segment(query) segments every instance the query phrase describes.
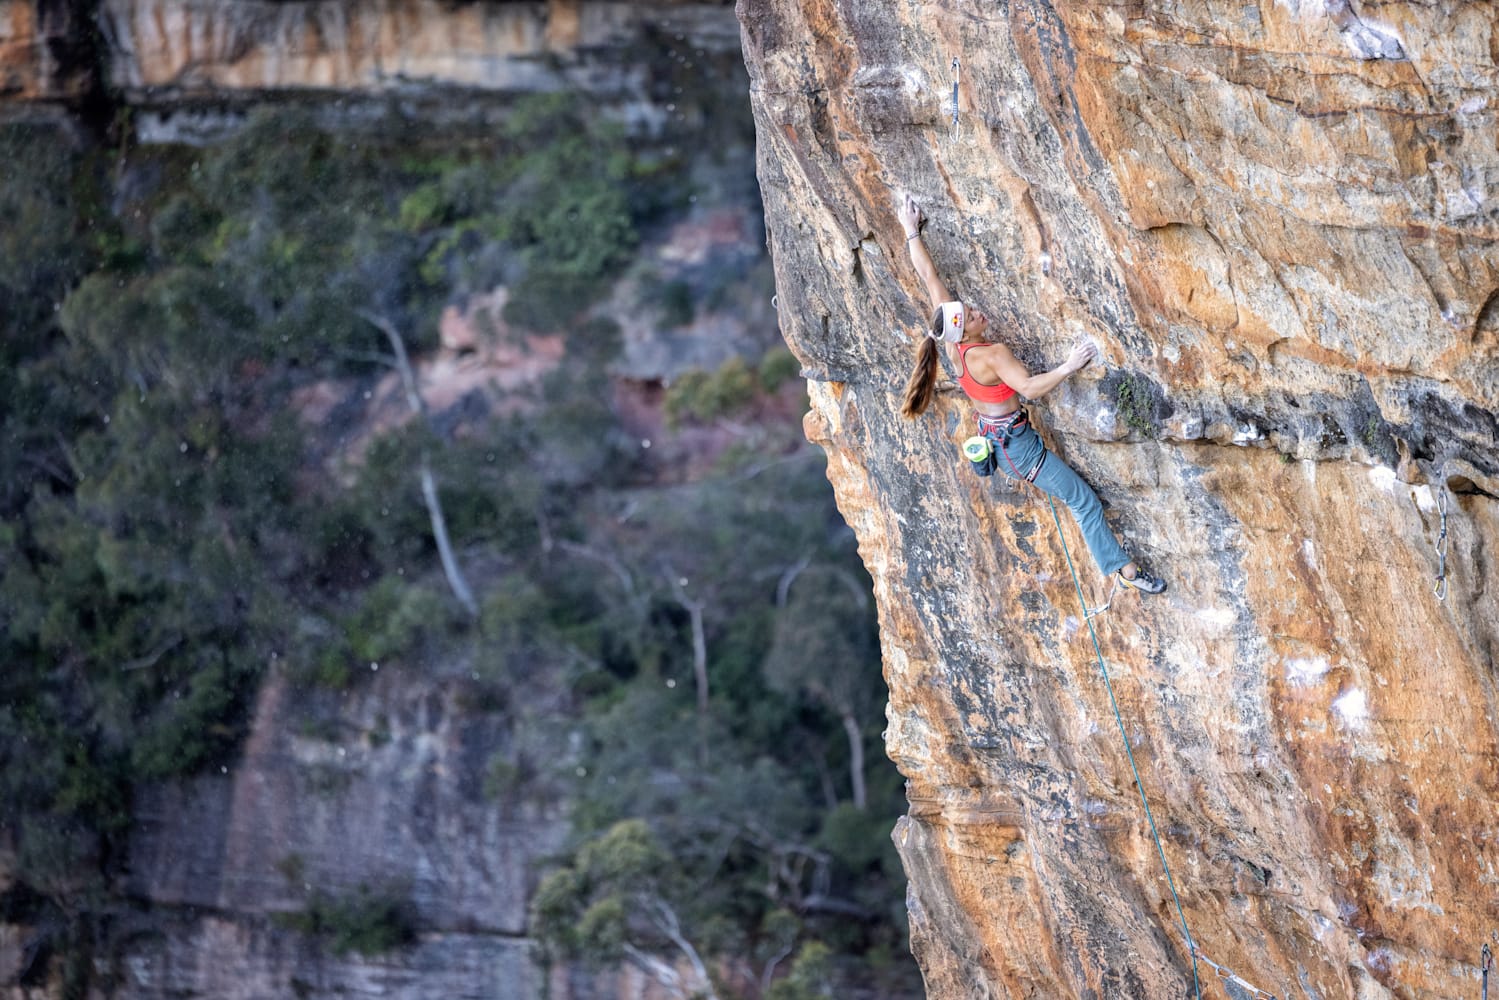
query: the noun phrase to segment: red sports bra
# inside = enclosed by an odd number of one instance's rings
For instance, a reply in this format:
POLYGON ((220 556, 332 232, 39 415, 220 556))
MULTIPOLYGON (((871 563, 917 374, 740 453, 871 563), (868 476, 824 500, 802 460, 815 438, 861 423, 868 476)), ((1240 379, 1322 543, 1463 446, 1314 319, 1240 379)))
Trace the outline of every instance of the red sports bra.
POLYGON ((995 385, 990 385, 979 382, 968 372, 966 361, 966 352, 973 347, 988 346, 981 344, 960 344, 956 346, 959 350, 961 371, 957 380, 960 387, 974 401, 989 403, 1004 403, 1016 395, 1016 391, 1003 382, 995 385))

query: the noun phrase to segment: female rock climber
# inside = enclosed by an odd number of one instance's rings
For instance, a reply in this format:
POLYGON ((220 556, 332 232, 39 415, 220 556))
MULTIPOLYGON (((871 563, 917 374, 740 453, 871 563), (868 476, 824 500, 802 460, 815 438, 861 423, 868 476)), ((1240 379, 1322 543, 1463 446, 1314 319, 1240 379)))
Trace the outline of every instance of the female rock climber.
POLYGON ((1061 366, 1033 376, 1005 345, 989 339, 990 322, 982 312, 954 298, 940 278, 921 238, 922 213, 913 198, 902 194, 898 213, 913 264, 924 282, 935 311, 905 392, 902 414, 910 419, 926 411, 933 398, 939 369, 938 342, 950 345, 949 357, 959 373, 958 384, 974 405, 980 434, 989 439, 1000 456, 999 468, 1030 482, 1067 505, 1074 514, 1093 559, 1103 574, 1116 573, 1124 586, 1150 594, 1163 592, 1166 583, 1140 568, 1123 549, 1104 521, 1101 504, 1092 489, 1067 465, 1047 450, 1029 423, 1017 395, 1033 401, 1045 395, 1096 357, 1097 349, 1091 342, 1079 341, 1061 366))

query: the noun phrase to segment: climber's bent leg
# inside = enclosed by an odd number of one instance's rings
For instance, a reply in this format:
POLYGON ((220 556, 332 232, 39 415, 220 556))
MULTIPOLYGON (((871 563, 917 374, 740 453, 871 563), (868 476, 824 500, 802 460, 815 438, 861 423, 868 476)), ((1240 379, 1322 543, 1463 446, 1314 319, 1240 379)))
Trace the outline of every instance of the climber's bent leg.
MULTIPOLYGON (((1028 427, 1005 444, 1005 453, 1023 478, 1028 477, 1037 462, 1041 463, 1033 481, 1043 491, 1065 503, 1073 513, 1092 556, 1100 571, 1107 576, 1121 569, 1132 560, 1120 545, 1104 519, 1102 506, 1093 490, 1064 462, 1046 450, 1038 435, 1028 427)), ((1001 455, 1001 469, 1009 472, 1001 455)))

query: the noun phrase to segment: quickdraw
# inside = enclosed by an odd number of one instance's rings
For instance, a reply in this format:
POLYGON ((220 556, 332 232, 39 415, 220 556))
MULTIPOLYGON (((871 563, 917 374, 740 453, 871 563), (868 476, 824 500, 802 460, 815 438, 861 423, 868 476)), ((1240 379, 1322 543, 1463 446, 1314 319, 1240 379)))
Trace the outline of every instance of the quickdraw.
POLYGON ((1493 956, 1489 945, 1485 943, 1481 950, 1481 1000, 1488 1000, 1488 989, 1489 975, 1493 962, 1493 956))
POLYGON ((1445 601, 1447 594, 1447 584, 1446 561, 1448 545, 1447 511, 1446 494, 1445 489, 1439 486, 1437 495, 1438 503, 1438 511, 1441 519, 1440 534, 1435 547, 1438 558, 1438 570, 1433 590, 1434 595, 1441 601, 1445 601))
POLYGON ((1109 610, 1111 606, 1113 597, 1117 591, 1119 584, 1119 573, 1111 574, 1112 582, 1110 590, 1103 604, 1098 607, 1090 609, 1084 605, 1085 620, 1088 620, 1109 610))
MULTIPOLYGON (((1195 951, 1195 941, 1194 948, 1196 956, 1213 969, 1216 976, 1219 980, 1234 986, 1252 1000, 1283 1000, 1277 995, 1260 989, 1242 978, 1230 970, 1208 958, 1199 951, 1195 951)), ((1286 993, 1284 1000, 1290 1000, 1290 994, 1286 993)))
POLYGON ((954 56, 950 64, 953 75, 950 110, 951 124, 951 137, 954 142, 959 138, 959 106, 958 102, 960 75, 960 60, 954 56))

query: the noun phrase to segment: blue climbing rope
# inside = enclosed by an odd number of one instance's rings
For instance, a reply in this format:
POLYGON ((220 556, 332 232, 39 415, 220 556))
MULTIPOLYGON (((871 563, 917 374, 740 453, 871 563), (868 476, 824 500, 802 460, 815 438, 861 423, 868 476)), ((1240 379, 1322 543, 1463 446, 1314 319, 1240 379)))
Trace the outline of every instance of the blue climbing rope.
MULTIPOLYGON (((1260 989, 1199 951, 1188 926, 1170 867, 1163 848, 1143 786, 1093 623, 1093 618, 1110 607, 1114 592, 1112 588, 1105 604, 1095 610, 1089 608, 1079 580, 1051 494, 1037 486, 1047 499, 1090 635, 1138 792, 1175 906, 1192 962, 1194 992, 1198 1000, 1203 1000, 1199 971, 1199 958, 1212 968, 1218 979, 1234 985, 1249 995, 1250 1000, 1282 1000, 1275 995, 1260 989)), ((1005 446, 1006 437, 1000 436, 994 440, 1015 478, 1035 486, 1034 478, 1040 467, 1039 461, 1028 477, 1021 474, 1012 461, 1005 446)), ((1290 993, 1286 992, 1285 1000, 1290 1000, 1290 993)), ((1050 453, 1043 453, 1042 462, 1050 453)))
MULTIPOLYGON (((1118 705, 1092 620, 1093 615, 1085 615, 1085 619, 1133 775, 1135 783, 1178 915, 1192 962, 1194 992, 1199 1000, 1203 1000, 1199 976, 1197 948, 1188 926, 1185 916, 1143 786, 1118 705)), ((1070 572, 1082 607, 1086 610, 1087 604, 1072 560, 1052 497, 1046 494, 1070 572)))

